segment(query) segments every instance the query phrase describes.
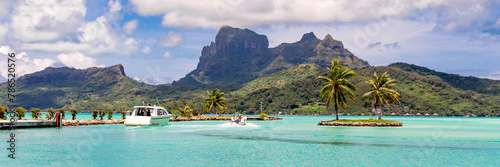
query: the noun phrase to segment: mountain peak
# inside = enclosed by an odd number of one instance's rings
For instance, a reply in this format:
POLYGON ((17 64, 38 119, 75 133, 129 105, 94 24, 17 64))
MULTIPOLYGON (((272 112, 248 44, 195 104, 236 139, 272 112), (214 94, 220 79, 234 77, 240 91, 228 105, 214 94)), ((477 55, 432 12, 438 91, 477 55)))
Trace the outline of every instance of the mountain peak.
POLYGON ((300 41, 300 42, 311 41, 315 39, 318 39, 313 32, 309 32, 311 33, 307 33, 303 35, 300 41))

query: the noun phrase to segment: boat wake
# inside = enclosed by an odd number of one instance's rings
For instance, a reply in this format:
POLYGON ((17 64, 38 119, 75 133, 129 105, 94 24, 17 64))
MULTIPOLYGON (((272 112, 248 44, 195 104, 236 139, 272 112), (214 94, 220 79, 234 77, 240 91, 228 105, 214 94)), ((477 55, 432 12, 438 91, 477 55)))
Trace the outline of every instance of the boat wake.
POLYGON ((258 128, 261 126, 251 123, 246 123, 246 125, 241 125, 229 122, 226 122, 228 123, 224 123, 217 126, 222 127, 237 127, 252 128, 258 128))

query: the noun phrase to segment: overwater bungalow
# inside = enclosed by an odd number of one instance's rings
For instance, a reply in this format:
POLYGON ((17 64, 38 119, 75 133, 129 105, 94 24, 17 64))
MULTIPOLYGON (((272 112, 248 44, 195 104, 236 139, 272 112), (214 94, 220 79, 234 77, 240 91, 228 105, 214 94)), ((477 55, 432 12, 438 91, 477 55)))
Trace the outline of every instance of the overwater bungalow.
POLYGON ((391 113, 391 116, 398 116, 394 113, 395 112, 391 113))
POLYGON ((425 114, 426 118, 427 117, 431 115, 428 113, 425 114))
POLYGON ((422 116, 422 114, 421 113, 417 113, 416 116, 422 116))
POLYGON ((408 113, 407 113, 403 116, 412 116, 408 113))
POLYGON ((435 113, 431 116, 439 116, 439 114, 435 113))

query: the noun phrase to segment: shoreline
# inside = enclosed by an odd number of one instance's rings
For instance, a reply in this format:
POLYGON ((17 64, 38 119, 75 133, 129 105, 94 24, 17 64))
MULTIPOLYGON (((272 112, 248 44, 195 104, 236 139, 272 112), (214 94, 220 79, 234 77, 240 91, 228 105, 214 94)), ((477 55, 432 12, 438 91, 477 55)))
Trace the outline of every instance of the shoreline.
POLYGON ((318 124, 318 126, 349 126, 374 127, 402 127, 403 125, 403 123, 399 121, 389 122, 362 122, 344 121, 320 121, 318 124))

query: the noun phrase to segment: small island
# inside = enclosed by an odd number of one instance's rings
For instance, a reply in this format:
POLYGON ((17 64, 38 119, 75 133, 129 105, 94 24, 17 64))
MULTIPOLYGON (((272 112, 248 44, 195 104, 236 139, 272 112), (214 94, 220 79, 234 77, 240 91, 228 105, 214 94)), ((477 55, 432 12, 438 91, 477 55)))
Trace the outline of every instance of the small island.
POLYGON ((332 120, 330 121, 322 121, 317 124, 320 126, 362 126, 381 127, 400 127, 404 124, 403 123, 399 121, 383 120, 332 120))

